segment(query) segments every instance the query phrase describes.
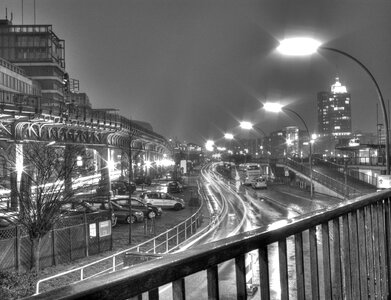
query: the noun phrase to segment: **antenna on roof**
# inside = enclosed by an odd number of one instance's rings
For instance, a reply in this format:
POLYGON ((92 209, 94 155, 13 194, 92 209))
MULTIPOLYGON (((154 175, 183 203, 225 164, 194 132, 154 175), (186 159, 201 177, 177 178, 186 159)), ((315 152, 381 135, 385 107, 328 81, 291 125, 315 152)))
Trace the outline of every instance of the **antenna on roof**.
POLYGON ((11 11, 11 16, 10 20, 12 23, 13 17, 13 13, 11 11))
POLYGON ((22 19, 22 25, 24 25, 24 2, 25 1, 21 0, 21 4, 22 16, 21 15, 22 19))

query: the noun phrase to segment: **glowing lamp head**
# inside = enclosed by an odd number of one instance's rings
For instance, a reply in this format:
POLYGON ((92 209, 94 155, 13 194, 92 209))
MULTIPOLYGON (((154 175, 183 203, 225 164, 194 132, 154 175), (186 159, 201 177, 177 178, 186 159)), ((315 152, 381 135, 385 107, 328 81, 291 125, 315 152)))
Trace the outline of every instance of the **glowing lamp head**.
POLYGON ((205 147, 207 151, 213 151, 214 149, 214 142, 213 140, 209 140, 205 143, 205 147))
POLYGON ((249 130, 253 128, 253 124, 251 122, 243 121, 241 122, 240 123, 240 127, 243 129, 249 130))
POLYGON ((319 47, 321 44, 320 42, 316 40, 311 38, 302 37, 298 37, 296 38, 291 38, 282 40, 277 48, 277 49, 280 53, 284 55, 299 56, 303 56, 310 55, 316 52, 319 47))
POLYGON ((225 139, 230 140, 234 139, 234 138, 233 134, 229 133, 226 133, 224 136, 225 139))
POLYGON ((281 104, 277 103, 272 103, 268 102, 263 105, 263 107, 266 111, 273 112, 278 113, 276 112, 281 112, 283 107, 281 104))

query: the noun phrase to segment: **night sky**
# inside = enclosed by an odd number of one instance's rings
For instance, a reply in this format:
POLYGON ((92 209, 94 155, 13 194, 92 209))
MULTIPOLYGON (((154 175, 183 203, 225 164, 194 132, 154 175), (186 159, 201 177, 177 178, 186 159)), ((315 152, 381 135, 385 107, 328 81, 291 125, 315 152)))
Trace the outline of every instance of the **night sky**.
MULTIPOLYGON (((283 1, 209 0, 36 0, 36 24, 51 24, 58 37, 66 41, 66 69, 72 78, 80 79, 80 90, 87 93, 94 108, 117 108, 122 116, 149 122, 157 132, 168 138, 176 137, 181 141, 203 144, 207 139, 220 139, 227 130, 239 137, 247 137, 249 133, 237 129, 239 120, 254 121, 266 134, 288 125, 301 125, 299 121, 283 114, 277 115, 260 111, 261 103, 272 100, 287 104, 305 119, 311 132, 316 130, 316 92, 329 90, 337 75, 351 94, 353 130, 376 132, 378 101, 376 91, 368 75, 353 62, 340 55, 324 52, 301 58, 283 57, 274 50, 280 39, 296 35, 314 36, 328 46, 342 50, 358 58, 375 75, 387 104, 391 97, 391 1, 358 0, 318 1, 287 0, 283 1)), ((8 7, 8 18, 13 11, 13 24, 22 24, 22 0, 0 0, 0 16, 5 19, 5 8, 8 7)), ((34 24, 33 0, 24 0, 23 24, 34 24)), ((379 112, 379 121, 383 122, 379 112)))

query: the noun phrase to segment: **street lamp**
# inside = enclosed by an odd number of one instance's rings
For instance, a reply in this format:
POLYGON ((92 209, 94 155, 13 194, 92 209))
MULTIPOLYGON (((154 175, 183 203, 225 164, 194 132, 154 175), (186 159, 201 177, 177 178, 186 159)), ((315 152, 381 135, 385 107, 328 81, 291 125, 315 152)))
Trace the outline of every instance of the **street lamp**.
MULTIPOLYGON (((251 122, 245 121, 240 122, 240 128, 247 130, 251 130, 254 129, 261 133, 263 136, 263 138, 266 138, 267 134, 260 128, 256 126, 254 126, 251 122)), ((256 147, 258 151, 258 143, 256 143, 256 147)), ((262 153, 263 155, 263 147, 261 144, 262 153)), ((262 141, 264 139, 261 139, 261 143, 262 141)))
POLYGON ((264 103, 263 108, 267 111, 277 113, 282 111, 287 112, 293 113, 296 116, 301 120, 306 130, 309 140, 309 158, 310 178, 310 193, 311 199, 313 196, 313 181, 312 160, 312 146, 313 140, 311 137, 309 130, 305 121, 304 120, 298 113, 291 109, 284 107, 281 105, 277 103, 264 103))
POLYGON ((233 140, 234 139, 234 135, 230 133, 225 133, 224 138, 228 140, 233 140))
POLYGON ((345 52, 331 47, 321 46, 321 42, 318 41, 311 38, 300 37, 298 38, 291 38, 281 41, 279 47, 276 49, 281 53, 287 55, 303 56, 308 55, 315 53, 318 49, 322 50, 326 50, 337 53, 349 58, 355 62, 368 74, 372 81, 375 86, 379 101, 381 105, 385 126, 385 142, 386 174, 390 174, 390 168, 389 161, 390 163, 389 142, 389 129, 387 112, 384 99, 378 84, 374 77, 367 67, 360 61, 356 58, 349 54, 345 52))

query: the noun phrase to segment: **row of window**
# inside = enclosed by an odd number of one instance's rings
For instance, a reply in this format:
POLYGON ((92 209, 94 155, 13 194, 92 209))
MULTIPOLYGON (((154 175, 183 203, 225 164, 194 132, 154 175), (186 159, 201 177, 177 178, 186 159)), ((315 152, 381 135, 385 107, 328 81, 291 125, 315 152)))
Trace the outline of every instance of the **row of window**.
POLYGON ((0 36, 0 44, 4 47, 47 47, 48 45, 48 41, 49 41, 46 35, 42 35, 36 36, 38 35, 30 36, 24 36, 6 35, 2 35, 4 36, 0 36))
POLYGON ((29 84, 5 73, 0 71, 0 86, 3 86, 11 89, 17 92, 25 94, 39 95, 39 89, 38 89, 31 84, 29 84))
POLYGON ((52 26, 50 25, 23 25, 17 26, 13 25, 15 26, 8 26, 0 27, 0 32, 25 32, 29 33, 38 32, 48 32, 52 30, 52 26))
POLYGON ((4 48, 0 48, 0 56, 3 57, 7 58, 9 60, 38 60, 47 59, 51 58, 49 53, 48 48, 11 48, 2 47, 4 48))

